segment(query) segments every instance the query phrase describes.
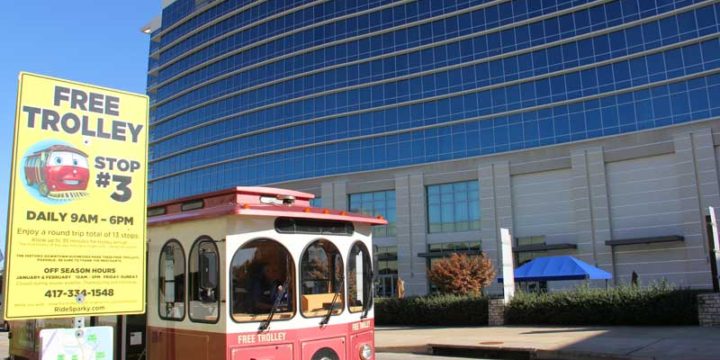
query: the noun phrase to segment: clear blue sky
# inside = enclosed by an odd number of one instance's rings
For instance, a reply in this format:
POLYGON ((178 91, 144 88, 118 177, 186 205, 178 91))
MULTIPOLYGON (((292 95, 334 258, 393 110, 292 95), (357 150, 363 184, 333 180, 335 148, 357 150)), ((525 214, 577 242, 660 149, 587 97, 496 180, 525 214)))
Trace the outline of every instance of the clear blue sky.
POLYGON ((140 28, 161 12, 161 0, 133 0, 111 1, 83 0, 10 0, 5 3, 0 14, 0 227, 1 250, 5 253, 7 210, 17 87, 17 76, 20 71, 26 71, 140 93, 145 93, 149 39, 149 35, 141 33, 140 28))

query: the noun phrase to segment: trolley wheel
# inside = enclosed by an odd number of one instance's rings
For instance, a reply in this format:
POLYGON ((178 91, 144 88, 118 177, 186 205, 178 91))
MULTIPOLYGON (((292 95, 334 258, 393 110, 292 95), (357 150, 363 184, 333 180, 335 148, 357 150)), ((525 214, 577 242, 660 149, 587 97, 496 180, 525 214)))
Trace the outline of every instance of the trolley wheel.
POLYGON ((312 356, 312 360, 339 360, 339 356, 337 355, 335 351, 330 348, 323 348, 319 350, 312 356))
POLYGON ((43 183, 42 182, 39 186, 39 191, 42 196, 47 197, 49 193, 50 192, 48 187, 47 184, 43 183))

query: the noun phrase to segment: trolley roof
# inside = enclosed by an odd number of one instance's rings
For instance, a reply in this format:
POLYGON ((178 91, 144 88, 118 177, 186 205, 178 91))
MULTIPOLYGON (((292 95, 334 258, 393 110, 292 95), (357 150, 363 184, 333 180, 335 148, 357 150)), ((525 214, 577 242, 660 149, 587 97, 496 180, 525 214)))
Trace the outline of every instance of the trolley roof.
POLYGON ((81 155, 85 157, 89 156, 84 152, 78 149, 69 146, 63 145, 53 145, 47 148, 37 151, 32 154, 35 155, 41 154, 47 152, 62 151, 76 153, 81 155))
POLYGON ((374 225, 384 225, 388 223, 382 216, 374 217, 345 211, 311 207, 309 201, 315 197, 313 194, 291 190, 266 187, 235 187, 229 189, 182 198, 150 205, 148 209, 148 226, 157 225, 230 215, 240 215, 305 218, 363 223, 374 225))

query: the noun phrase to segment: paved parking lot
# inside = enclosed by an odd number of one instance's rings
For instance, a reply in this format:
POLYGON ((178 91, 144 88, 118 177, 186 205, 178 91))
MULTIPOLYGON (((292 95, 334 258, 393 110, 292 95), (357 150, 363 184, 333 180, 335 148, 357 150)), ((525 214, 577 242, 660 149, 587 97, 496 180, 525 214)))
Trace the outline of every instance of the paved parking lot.
POLYGON ((377 327, 375 335, 375 344, 380 352, 416 352, 421 351, 429 346, 446 349, 451 348, 462 349, 485 355, 490 351, 501 352, 505 354, 534 352, 548 358, 578 358, 597 359, 623 358, 679 360, 693 359, 698 360, 718 360, 718 345, 720 341, 720 328, 705 328, 697 326, 588 326, 584 327, 540 326, 511 326, 495 327, 482 326, 478 327, 377 327))
MULTIPOLYGON (((447 357, 428 355, 422 355, 402 353, 378 353, 376 357, 379 360, 461 360, 464 358, 452 357, 447 357)), ((475 359, 480 359, 478 358, 472 358, 475 359)))

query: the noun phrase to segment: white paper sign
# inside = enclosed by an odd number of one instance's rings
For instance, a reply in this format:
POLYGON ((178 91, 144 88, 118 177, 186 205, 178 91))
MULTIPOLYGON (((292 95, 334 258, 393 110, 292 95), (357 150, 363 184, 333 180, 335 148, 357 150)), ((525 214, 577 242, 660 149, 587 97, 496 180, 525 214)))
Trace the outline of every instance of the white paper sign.
POLYGON ((89 327, 74 329, 63 328, 53 329, 44 329, 40 331, 41 351, 41 360, 114 360, 113 347, 113 328, 109 326, 101 326, 99 327, 89 327))
POLYGON ((142 332, 132 332, 130 335, 130 345, 133 346, 138 345, 142 345, 143 338, 142 336, 142 332))

